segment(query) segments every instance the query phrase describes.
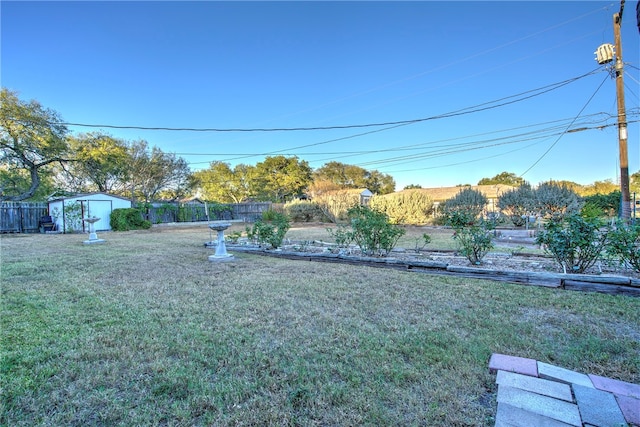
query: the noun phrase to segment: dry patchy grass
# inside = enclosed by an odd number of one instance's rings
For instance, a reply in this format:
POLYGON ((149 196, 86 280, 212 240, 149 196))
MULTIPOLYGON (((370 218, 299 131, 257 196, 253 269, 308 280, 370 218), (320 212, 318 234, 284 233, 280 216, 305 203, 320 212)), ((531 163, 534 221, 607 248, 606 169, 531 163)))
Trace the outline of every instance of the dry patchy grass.
POLYGON ((528 357, 570 368, 640 383, 640 299, 564 291, 344 265, 300 262, 237 253, 233 262, 211 263, 206 258, 213 252, 202 244, 210 239, 207 225, 197 227, 156 227, 147 231, 98 234, 107 241, 101 245, 82 245, 85 235, 1 236, 2 284, 1 329, 2 425, 381 425, 490 426, 495 412, 494 380, 486 364, 492 351, 528 357))

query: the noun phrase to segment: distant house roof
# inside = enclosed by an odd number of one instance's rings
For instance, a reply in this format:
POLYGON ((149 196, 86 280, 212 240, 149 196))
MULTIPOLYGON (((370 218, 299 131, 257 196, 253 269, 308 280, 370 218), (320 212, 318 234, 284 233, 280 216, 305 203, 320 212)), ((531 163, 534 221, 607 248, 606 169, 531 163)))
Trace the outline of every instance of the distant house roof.
POLYGON ((201 199, 197 197, 186 197, 188 198, 183 198, 178 200, 179 203, 190 204, 204 204, 205 202, 201 199))
POLYGON ((516 188, 512 186, 500 184, 494 185, 485 185, 467 186, 445 187, 429 188, 415 189, 401 190, 404 192, 420 191, 428 194, 431 199, 435 202, 442 202, 455 196, 465 188, 470 188, 479 191, 489 199, 497 199, 499 195, 509 190, 516 188))

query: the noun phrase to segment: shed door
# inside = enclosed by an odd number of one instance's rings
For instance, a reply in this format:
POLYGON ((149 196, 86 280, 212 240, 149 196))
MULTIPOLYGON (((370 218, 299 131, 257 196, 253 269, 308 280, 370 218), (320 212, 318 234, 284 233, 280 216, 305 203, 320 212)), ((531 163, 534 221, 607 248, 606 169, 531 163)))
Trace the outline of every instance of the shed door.
MULTIPOLYGON (((95 231, 101 231, 110 230, 110 216, 112 209, 112 202, 109 200, 79 200, 82 207, 82 218, 86 218, 90 216, 100 217, 100 221, 95 223, 95 231)), ((89 232, 89 225, 83 221, 82 228, 83 226, 83 232, 89 232)))

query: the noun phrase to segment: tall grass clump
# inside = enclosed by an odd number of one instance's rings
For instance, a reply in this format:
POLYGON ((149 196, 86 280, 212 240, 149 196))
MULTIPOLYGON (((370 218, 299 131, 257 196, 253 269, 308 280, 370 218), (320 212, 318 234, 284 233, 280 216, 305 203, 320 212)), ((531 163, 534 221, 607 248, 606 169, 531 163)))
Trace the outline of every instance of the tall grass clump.
POLYGON ((372 197, 370 203, 370 207, 384 213, 388 216, 390 222, 394 224, 417 225, 428 224, 431 220, 431 215, 433 211, 433 202, 425 192, 418 190, 406 190, 401 192, 372 197))

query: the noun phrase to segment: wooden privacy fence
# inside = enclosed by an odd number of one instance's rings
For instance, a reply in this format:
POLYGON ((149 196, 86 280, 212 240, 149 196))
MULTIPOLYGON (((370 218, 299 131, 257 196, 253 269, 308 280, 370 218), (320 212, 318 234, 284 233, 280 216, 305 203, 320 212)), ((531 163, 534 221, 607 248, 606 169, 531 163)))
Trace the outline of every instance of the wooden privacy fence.
POLYGON ((272 207, 272 202, 256 202, 254 203, 246 203, 230 204, 232 211, 232 219, 237 219, 242 220, 246 222, 255 222, 255 220, 261 217, 263 212, 270 210, 272 207))
MULTIPOLYGON (((263 212, 272 208, 272 202, 257 202, 255 203, 223 204, 166 204, 150 207, 144 216, 153 223, 188 222, 226 220, 241 220, 247 222, 252 222, 261 217, 263 212)), ((40 220, 42 216, 48 215, 48 204, 44 202, 1 202, 0 207, 0 233, 34 233, 39 232, 40 220)))
POLYGON ((183 204, 169 203, 149 207, 145 213, 146 218, 153 224, 180 222, 214 221, 219 220, 241 220, 247 222, 252 222, 261 217, 264 211, 271 209, 271 202, 263 202, 259 203, 219 204, 197 204, 187 203, 183 204))
POLYGON ((43 202, 36 203, 30 202, 0 202, 0 233, 32 233, 39 232, 40 220, 42 216, 48 215, 48 204, 43 202))

